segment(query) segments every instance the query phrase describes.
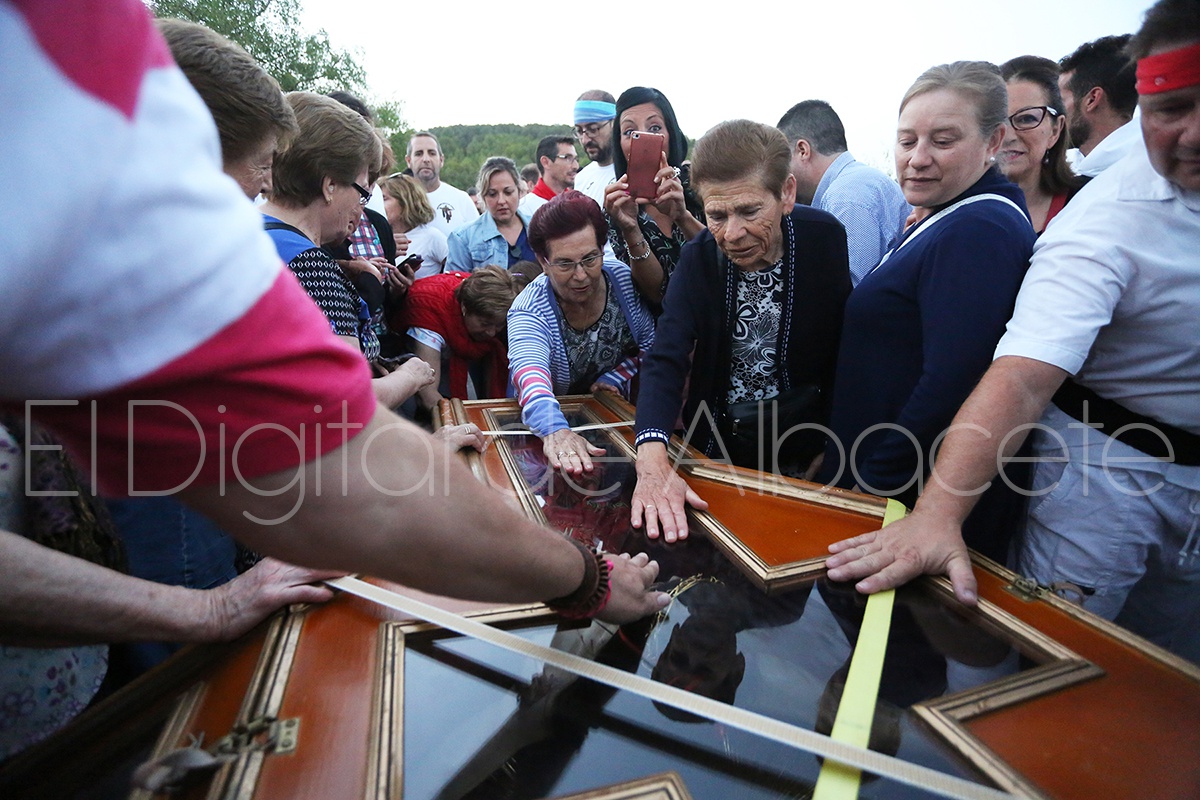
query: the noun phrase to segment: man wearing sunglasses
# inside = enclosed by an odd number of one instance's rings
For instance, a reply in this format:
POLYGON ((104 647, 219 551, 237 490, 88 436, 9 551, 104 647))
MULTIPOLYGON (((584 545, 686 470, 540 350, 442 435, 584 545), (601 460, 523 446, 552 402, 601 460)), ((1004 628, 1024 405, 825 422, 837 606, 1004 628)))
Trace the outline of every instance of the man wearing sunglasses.
POLYGON ((600 90, 589 90, 581 94, 574 106, 574 134, 591 161, 575 175, 574 188, 588 195, 603 207, 604 190, 615 178, 612 156, 612 129, 615 116, 615 99, 610 93, 600 90))

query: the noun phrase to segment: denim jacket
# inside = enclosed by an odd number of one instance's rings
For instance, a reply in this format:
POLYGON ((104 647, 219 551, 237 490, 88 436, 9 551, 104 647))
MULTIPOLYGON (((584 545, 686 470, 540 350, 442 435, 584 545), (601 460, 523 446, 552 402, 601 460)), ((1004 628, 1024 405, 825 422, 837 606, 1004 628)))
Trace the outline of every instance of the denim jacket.
MULTIPOLYGON (((490 213, 484 212, 475 221, 453 231, 448 238, 448 252, 445 268, 447 272, 456 270, 467 272, 492 264, 507 269, 509 262, 508 253, 509 247, 490 213)), ((517 211, 527 231, 530 218, 517 211)))

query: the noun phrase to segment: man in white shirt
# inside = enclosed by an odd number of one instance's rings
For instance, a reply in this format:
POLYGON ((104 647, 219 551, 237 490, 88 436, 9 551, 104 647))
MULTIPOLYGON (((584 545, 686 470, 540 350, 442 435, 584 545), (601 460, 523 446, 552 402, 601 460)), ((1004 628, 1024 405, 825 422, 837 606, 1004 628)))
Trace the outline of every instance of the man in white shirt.
POLYGON ((528 217, 532 217, 533 213, 552 198, 566 190, 573 188, 578 170, 578 158, 572 136, 551 136, 543 137, 539 144, 535 156, 541 176, 531 191, 520 200, 519 211, 528 217))
POLYGON ((405 160, 413 174, 424 186, 435 214, 432 224, 448 235, 456 229, 472 222, 479 216, 479 211, 467 193, 440 180, 440 172, 445 160, 438 141, 434 135, 427 131, 419 131, 409 139, 405 160))
POLYGON ((613 125, 615 117, 615 99, 610 93, 600 90, 589 90, 582 93, 574 105, 574 136, 582 145, 591 163, 579 170, 575 178, 575 188, 591 197, 603 208, 605 188, 615 180, 612 154, 613 140, 613 125))
POLYGON ((1125 54, 1124 49, 1131 37, 1127 35, 1107 36, 1084 44, 1060 61, 1061 73, 1059 79, 1070 138, 1078 152, 1071 160, 1077 174, 1093 177, 1114 164, 1134 148, 1141 139, 1140 125, 1135 117, 1138 99, 1135 84, 1134 65, 1125 54))
POLYGON ((1018 551, 1017 571, 1184 657, 1200 663, 1200 403, 1200 340, 1194 334, 1200 309, 1200 153, 1200 7, 1192 0, 1162 0, 1147 12, 1142 30, 1132 40, 1144 144, 1085 186, 1039 240, 1006 334, 997 347, 996 359, 956 417, 938 455, 934 473, 912 514, 894 527, 831 546, 830 579, 859 579, 858 590, 872 593, 925 573, 948 573, 958 599, 973 605, 977 589, 960 528, 978 495, 1033 428, 1036 462, 1027 526, 1018 551))

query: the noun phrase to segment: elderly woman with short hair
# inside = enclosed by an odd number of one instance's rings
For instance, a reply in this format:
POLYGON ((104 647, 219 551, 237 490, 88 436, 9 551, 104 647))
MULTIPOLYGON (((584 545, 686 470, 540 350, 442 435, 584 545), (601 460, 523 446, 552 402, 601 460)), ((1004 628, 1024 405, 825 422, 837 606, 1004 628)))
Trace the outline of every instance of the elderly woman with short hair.
POLYGON ((654 346, 644 363, 637 414, 638 481, 632 500, 632 523, 654 538, 661 528, 668 542, 687 535, 684 501, 701 508, 706 506, 670 467, 666 446, 682 406, 684 428, 691 432, 691 445, 718 459, 729 453, 738 465, 801 473, 821 451, 824 439, 810 431, 794 433, 781 441, 759 440, 756 430, 785 432, 797 424, 826 422, 842 326, 842 308, 851 289, 845 231, 831 214, 796 204, 789 144, 778 130, 746 119, 719 124, 696 143, 691 180, 702 198, 708 229, 684 246, 665 299, 654 346))
POLYGON ((213 116, 220 139, 224 172, 234 179, 250 199, 271 191, 273 158, 276 151, 284 146, 297 129, 295 117, 277 82, 241 47, 200 24, 177 19, 158 19, 155 24, 166 40, 176 62, 213 116))
POLYGON ((654 319, 633 284, 629 268, 619 260, 603 258, 608 227, 597 204, 582 192, 567 190, 536 211, 530 225, 530 242, 544 271, 517 298, 508 314, 510 379, 517 392, 524 422, 543 440, 544 452, 551 466, 576 475, 593 469, 591 457, 601 452, 569 428, 555 395, 605 391, 628 396, 631 380, 637 371, 642 355, 654 341, 654 319))
MULTIPOLYGON (((287 150, 275 156, 274 185, 269 201, 261 207, 266 228, 283 259, 330 321, 333 331, 361 353, 372 367, 378 364, 379 342, 365 304, 350 280, 320 244, 342 241, 357 228, 368 197, 369 168, 381 160, 381 145, 372 127, 357 113, 333 99, 308 92, 294 92, 287 95, 300 129, 287 150)), ((377 398, 389 407, 396 407, 433 379, 433 370, 418 359, 411 359, 398 369, 374 380, 377 398)))

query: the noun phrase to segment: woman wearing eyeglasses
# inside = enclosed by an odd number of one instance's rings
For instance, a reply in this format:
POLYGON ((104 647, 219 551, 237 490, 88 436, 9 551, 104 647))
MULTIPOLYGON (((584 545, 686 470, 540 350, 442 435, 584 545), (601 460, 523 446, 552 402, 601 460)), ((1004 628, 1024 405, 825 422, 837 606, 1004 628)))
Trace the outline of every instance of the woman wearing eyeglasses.
POLYGON ((1040 235, 1050 221, 1085 182, 1072 172, 1065 159, 1069 143, 1061 93, 1058 84, 1059 66, 1051 60, 1029 55, 1012 59, 1000 67, 1008 92, 1008 131, 998 158, 1002 170, 1007 177, 1022 188, 1034 230, 1040 235))
MULTIPOLYGON (((357 227, 370 194, 365 187, 370 169, 382 161, 382 147, 372 128, 360 115, 330 98, 307 92, 294 92, 286 95, 300 128, 287 150, 275 156, 271 197, 261 208, 266 229, 281 257, 330 321, 333 331, 361 353, 378 373, 387 371, 379 362, 380 346, 364 301, 340 267, 320 245, 345 240, 357 227)), ((377 378, 373 383, 378 400, 393 409, 433 379, 433 371, 419 359, 410 359, 402 367, 377 378)))
POLYGON ((617 180, 605 189, 604 210, 610 225, 609 241, 617 257, 630 266, 637 286, 648 301, 657 306, 662 303, 670 276, 679 261, 682 245, 704 230, 703 205, 690 186, 690 171, 685 161, 688 148, 687 139, 680 129, 672 106, 664 94, 654 88, 634 87, 623 92, 617 101, 614 135, 620 138, 620 147, 613 148, 613 164, 617 180), (632 135, 636 130, 664 135, 663 154, 656 179, 658 187, 655 199, 636 199, 630 196, 627 171, 632 135))
POLYGON ((534 254, 528 243, 527 227, 530 219, 519 210, 521 177, 514 162, 507 157, 495 156, 485 160, 478 174, 477 187, 487 211, 469 224, 455 230, 448 236, 448 253, 445 266, 446 271, 471 272, 486 265, 496 265, 508 268, 522 260, 534 261, 534 254))
POLYGON ((515 387, 522 410, 522 419, 543 441, 544 453, 551 466, 575 475, 592 470, 591 456, 601 453, 582 437, 571 431, 555 396, 600 391, 626 395, 643 353, 653 344, 655 321, 635 288, 628 267, 619 261, 603 259, 608 226, 597 204, 579 191, 567 190, 536 211, 529 227, 529 240, 544 271, 517 298, 508 314, 510 383, 515 387))

